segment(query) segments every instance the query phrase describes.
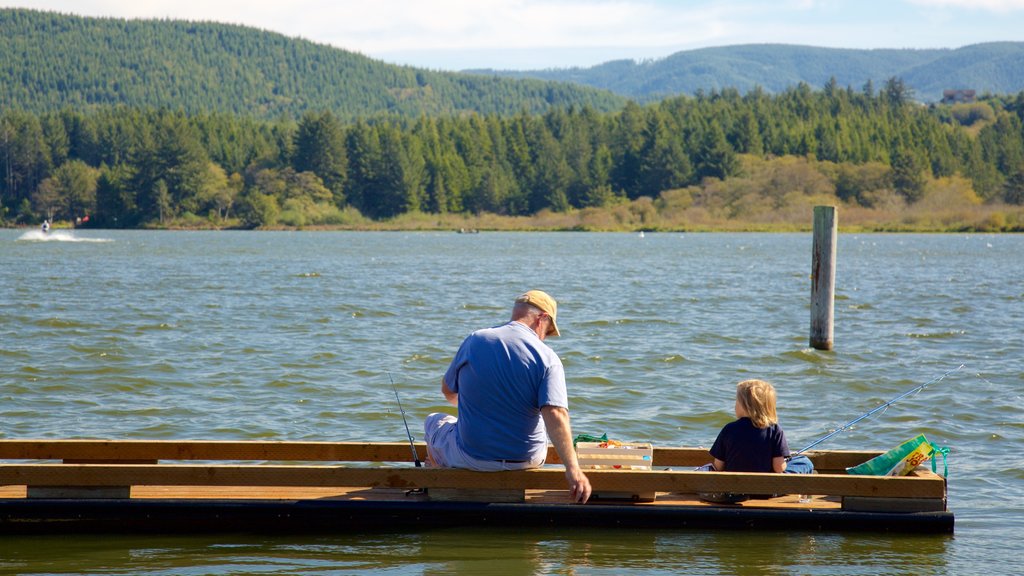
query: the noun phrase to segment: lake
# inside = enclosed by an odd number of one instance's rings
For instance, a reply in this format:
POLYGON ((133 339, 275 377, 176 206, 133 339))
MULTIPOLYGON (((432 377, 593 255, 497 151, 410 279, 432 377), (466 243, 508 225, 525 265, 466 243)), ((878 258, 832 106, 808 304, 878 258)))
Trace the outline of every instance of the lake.
POLYGON ((965 367, 827 441, 818 448, 886 450, 919 433, 949 450, 949 504, 957 519, 955 536, 814 533, 793 531, 743 532, 584 530, 442 530, 413 533, 304 536, 24 537, 0 539, 0 573, 25 574, 677 574, 1000 574, 1020 571, 1016 554, 1024 531, 1024 337, 1024 235, 839 234, 833 352, 809 349, 811 234, 703 234, 299 232, 55 231, 0 230, 0 434, 4 438, 66 438, 369 441, 405 441, 405 432, 388 378, 393 375, 417 441, 423 416, 446 407, 438 381, 460 342, 471 330, 507 321, 513 297, 529 288, 547 289, 559 302, 560 337, 548 341, 565 363, 574 431, 666 446, 710 446, 722 425, 731 420, 736 381, 757 376, 777 385, 780 420, 795 451, 889 400, 964 363, 965 367))

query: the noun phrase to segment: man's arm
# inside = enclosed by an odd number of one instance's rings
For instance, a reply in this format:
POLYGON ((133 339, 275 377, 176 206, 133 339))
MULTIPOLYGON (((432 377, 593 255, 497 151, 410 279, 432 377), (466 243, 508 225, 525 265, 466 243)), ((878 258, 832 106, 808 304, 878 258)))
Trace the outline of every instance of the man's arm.
POLYGON ((547 433, 553 444, 561 461, 565 467, 565 473, 569 488, 571 500, 575 502, 586 503, 591 494, 591 487, 588 479, 583 473, 578 463, 577 455, 573 446, 569 413, 565 408, 546 405, 541 410, 547 433))
POLYGON ((445 380, 443 376, 441 382, 441 389, 442 393, 447 401, 452 405, 458 407, 458 394, 450 389, 445 380))

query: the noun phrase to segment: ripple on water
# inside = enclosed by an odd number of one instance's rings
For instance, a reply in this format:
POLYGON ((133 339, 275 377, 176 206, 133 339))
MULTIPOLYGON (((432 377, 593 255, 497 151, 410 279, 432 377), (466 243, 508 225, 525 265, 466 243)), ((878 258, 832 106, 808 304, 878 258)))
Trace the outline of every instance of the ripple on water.
POLYGON ((828 354, 812 348, 803 348, 798 350, 791 350, 783 352, 782 356, 789 360, 796 360, 801 362, 821 366, 829 363, 828 354))
POLYGON ((402 359, 402 365, 432 367, 446 367, 450 360, 451 351, 443 351, 439 349, 433 349, 438 354, 444 354, 444 356, 433 356, 425 354, 414 354, 402 359))
POLYGON ((11 361, 20 360, 28 360, 33 356, 27 351, 11 350, 0 348, 0 357, 10 359, 11 361))
POLYGON ((498 312, 502 314, 507 313, 507 308, 503 306, 483 305, 476 303, 465 303, 460 308, 466 311, 477 311, 498 312))
POLYGON ((30 323, 38 327, 64 329, 74 328, 89 329, 93 329, 98 327, 98 325, 78 320, 66 318, 54 317, 32 320, 30 323))
POLYGON ((594 376, 576 377, 571 379, 573 385, 606 387, 614 385, 613 381, 606 377, 602 376, 598 376, 594 376))
POLYGON ((134 327, 134 332, 137 334, 143 334, 148 332, 161 331, 169 331, 178 328, 178 326, 172 323, 164 322, 156 324, 148 324, 134 327))
POLYGON ((947 331, 929 332, 911 332, 906 334, 908 338, 917 339, 921 339, 940 340, 954 338, 965 335, 967 331, 963 330, 945 330, 947 331))

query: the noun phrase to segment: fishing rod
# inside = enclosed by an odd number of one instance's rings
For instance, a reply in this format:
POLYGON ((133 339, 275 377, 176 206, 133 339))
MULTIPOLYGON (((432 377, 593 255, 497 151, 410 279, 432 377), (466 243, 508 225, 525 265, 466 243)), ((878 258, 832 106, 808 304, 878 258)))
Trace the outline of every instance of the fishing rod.
POLYGON ((960 370, 966 366, 961 363, 959 366, 946 372, 945 373, 898 396, 860 416, 812 443, 799 451, 793 453, 785 459, 788 461, 848 429, 863 420, 887 408, 891 405, 906 397, 921 391, 926 387, 932 384, 940 381, 949 375, 960 370))
POLYGON ((418 457, 418 455, 406 418, 406 413, 402 407, 395 383, 391 375, 390 371, 387 371, 393 390, 395 394, 399 409, 407 434, 414 462, 416 467, 422 467, 422 464, 418 457))

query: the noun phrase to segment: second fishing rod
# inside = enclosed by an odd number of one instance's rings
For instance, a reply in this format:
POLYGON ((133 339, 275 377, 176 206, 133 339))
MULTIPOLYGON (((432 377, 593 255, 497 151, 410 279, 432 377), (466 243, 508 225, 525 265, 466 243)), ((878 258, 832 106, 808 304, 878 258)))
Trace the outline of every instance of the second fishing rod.
POLYGON ((387 371, 388 376, 395 395, 399 410, 401 416, 404 424, 411 450, 414 463, 416 467, 422 467, 422 463, 418 456, 414 441, 406 418, 406 413, 403 408, 400 400, 396 386, 390 371, 387 371))
POLYGON ((964 368, 965 364, 960 364, 959 366, 944 373, 922 384, 917 386, 898 396, 861 415, 801 449, 792 453, 787 457, 787 461, 803 453, 849 429, 858 423, 885 409, 899 401, 923 390, 928 386, 944 379, 948 376, 964 368))

